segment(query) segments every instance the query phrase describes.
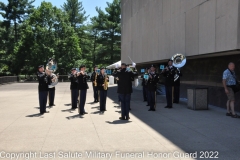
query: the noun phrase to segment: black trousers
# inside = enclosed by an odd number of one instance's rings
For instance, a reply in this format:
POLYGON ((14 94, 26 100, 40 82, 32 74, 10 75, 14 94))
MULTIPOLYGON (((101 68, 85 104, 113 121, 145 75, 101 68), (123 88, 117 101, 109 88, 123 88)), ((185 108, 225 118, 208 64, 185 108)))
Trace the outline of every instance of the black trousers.
POLYGON ((53 106, 54 105, 55 91, 56 90, 53 90, 49 89, 48 94, 48 96, 49 106, 53 106))
POLYGON ((85 108, 84 110, 86 100, 87 90, 79 90, 79 113, 81 114, 85 113, 85 108))
POLYGON ((39 91, 39 101, 40 109, 40 113, 42 113, 46 112, 46 105, 47 101, 48 91, 39 91))
POLYGON ((143 97, 144 101, 147 101, 147 86, 143 86, 143 97))
POLYGON ((119 94, 119 96, 121 103, 121 117, 123 118, 127 118, 125 119, 129 118, 129 113, 130 99, 130 94, 119 94))
POLYGON ((97 86, 94 86, 94 84, 92 84, 93 88, 93 93, 94 101, 98 101, 98 91, 97 86))
POLYGON ((78 108, 77 107, 78 93, 79 95, 78 89, 71 89, 71 101, 72 109, 78 108))
POLYGON ((106 109, 106 102, 107 94, 107 90, 100 90, 100 111, 105 111, 106 109))
POLYGON ((148 98, 150 109, 156 109, 156 91, 148 91, 148 98))
POLYGON ((180 86, 179 85, 175 85, 174 88, 174 101, 175 103, 179 103, 180 93, 180 86))
POLYGON ((166 95, 167 105, 168 106, 172 107, 172 86, 165 86, 166 95))

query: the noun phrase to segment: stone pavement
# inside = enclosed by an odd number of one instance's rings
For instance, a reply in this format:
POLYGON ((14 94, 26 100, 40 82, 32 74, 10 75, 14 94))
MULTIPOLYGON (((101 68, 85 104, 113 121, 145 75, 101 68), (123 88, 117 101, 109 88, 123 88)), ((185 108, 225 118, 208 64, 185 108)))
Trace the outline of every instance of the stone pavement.
POLYGON ((208 110, 198 111, 188 110, 184 102, 174 106, 174 109, 165 109, 166 102, 163 96, 157 96, 157 112, 149 112, 145 102, 142 102, 142 92, 136 89, 132 95, 130 121, 124 121, 118 120, 120 113, 120 109, 117 103, 116 85, 111 86, 108 92, 107 105, 107 111, 103 114, 99 114, 99 104, 93 103, 93 94, 91 84, 87 94, 87 98, 85 107, 88 114, 80 117, 77 110, 71 111, 69 83, 59 83, 56 88, 55 107, 46 109, 51 112, 43 115, 39 115, 37 89, 37 83, 16 83, 0 86, 0 159, 20 159, 203 159, 212 159, 235 160, 240 159, 240 120, 225 116, 225 110, 217 107, 212 107, 208 110), (192 153, 191 158, 186 158, 192 153))

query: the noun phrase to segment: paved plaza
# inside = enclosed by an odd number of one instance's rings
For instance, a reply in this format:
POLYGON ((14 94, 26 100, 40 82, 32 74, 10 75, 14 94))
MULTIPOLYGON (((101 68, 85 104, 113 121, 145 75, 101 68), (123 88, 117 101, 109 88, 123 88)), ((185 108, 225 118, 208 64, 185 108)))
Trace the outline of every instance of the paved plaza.
POLYGON ((117 89, 115 84, 109 87, 107 101, 107 110, 103 115, 99 111, 99 103, 93 103, 93 92, 90 82, 89 84, 90 88, 87 93, 87 98, 85 108, 89 114, 80 117, 77 110, 71 110, 70 91, 70 83, 59 83, 56 87, 55 106, 46 109, 51 112, 40 116, 39 109, 37 83, 15 83, 0 86, 0 151, 1 155, 0 159, 33 159, 177 159, 205 159, 240 160, 240 120, 225 116, 225 109, 210 106, 209 110, 196 111, 188 109, 185 102, 173 106, 173 109, 165 109, 166 104, 164 97, 157 95, 157 112, 149 112, 145 102, 142 101, 142 92, 136 89, 132 95, 130 121, 119 121, 120 114, 120 110, 117 97, 117 89))

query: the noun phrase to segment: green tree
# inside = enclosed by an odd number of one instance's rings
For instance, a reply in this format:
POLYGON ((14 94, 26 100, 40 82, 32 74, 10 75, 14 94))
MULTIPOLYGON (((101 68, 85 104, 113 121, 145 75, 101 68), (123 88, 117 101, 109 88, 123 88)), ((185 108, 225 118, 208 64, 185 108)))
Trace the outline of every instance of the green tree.
POLYGON ((8 0, 8 4, 4 4, 3 2, 0 2, 0 13, 4 19, 4 27, 5 25, 7 32, 10 27, 12 21, 14 24, 14 33, 15 43, 17 40, 17 25, 18 23, 22 23, 28 16, 31 12, 32 13, 34 6, 31 4, 36 0, 30 0, 32 1, 26 0, 8 0))
POLYGON ((98 16, 92 18, 92 22, 94 25, 93 29, 98 31, 99 36, 97 42, 102 45, 101 46, 100 50, 96 51, 98 52, 96 57, 97 61, 97 63, 100 63, 104 61, 106 65, 119 61, 120 57, 121 37, 121 29, 120 22, 121 24, 121 19, 120 14, 121 16, 120 0, 113 0, 113 2, 111 3, 107 2, 107 6, 105 9, 106 13, 100 8, 96 7, 96 11, 98 12, 98 16))

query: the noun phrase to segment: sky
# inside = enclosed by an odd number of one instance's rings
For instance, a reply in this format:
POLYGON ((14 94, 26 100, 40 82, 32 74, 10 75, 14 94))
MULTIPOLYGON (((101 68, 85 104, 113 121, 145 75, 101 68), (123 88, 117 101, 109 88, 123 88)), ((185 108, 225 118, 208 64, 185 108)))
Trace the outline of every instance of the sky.
MULTIPOLYGON (((78 0, 81 1, 83 4, 83 6, 86 12, 86 15, 89 15, 89 17, 97 16, 97 13, 95 9, 96 6, 99 7, 105 11, 105 7, 107 7, 106 1, 107 2, 112 2, 112 0, 78 0)), ((45 0, 46 2, 50 2, 55 6, 59 7, 60 8, 66 0, 45 0)), ((35 0, 34 5, 36 7, 40 6, 40 5, 43 0, 35 0)), ((4 3, 7 4, 8 0, 0 0, 4 3)), ((0 20, 2 20, 2 18, 0 15, 0 20)))

